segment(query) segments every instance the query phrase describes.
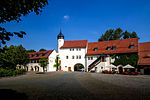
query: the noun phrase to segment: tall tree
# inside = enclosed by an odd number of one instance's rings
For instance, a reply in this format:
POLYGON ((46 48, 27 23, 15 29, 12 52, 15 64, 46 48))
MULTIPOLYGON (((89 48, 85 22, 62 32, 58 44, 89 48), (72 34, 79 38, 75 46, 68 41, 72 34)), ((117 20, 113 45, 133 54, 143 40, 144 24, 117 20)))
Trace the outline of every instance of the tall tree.
POLYGON ((114 31, 113 29, 110 29, 108 30, 103 34, 102 35, 99 39, 98 41, 107 41, 112 40, 112 35, 114 31))
POLYGON ((120 28, 116 28, 118 29, 110 29, 108 30, 103 34, 101 36, 98 40, 99 41, 103 41, 116 40, 124 39, 133 38, 138 38, 137 34, 135 33, 137 32, 133 32, 131 33, 127 31, 123 32, 124 31, 120 28))
POLYGON ((24 65, 25 66, 29 61, 27 53, 25 49, 25 48, 22 47, 22 45, 16 46, 11 45, 10 47, 4 47, 3 51, 1 52, 0 53, 0 67, 7 69, 16 69, 16 66, 19 65, 24 65))
POLYGON ((126 30, 123 34, 123 39, 127 39, 131 37, 131 33, 127 31, 126 30))
POLYGON ((139 38, 136 32, 132 32, 130 36, 132 38, 139 38))
POLYGON ((121 28, 117 28, 118 29, 114 30, 114 33, 112 35, 112 40, 117 40, 121 39, 122 35, 122 31, 123 32, 121 28))
MULTIPOLYGON (((3 24, 7 22, 16 21, 18 22, 21 21, 21 17, 24 16, 28 15, 29 13, 34 12, 38 15, 42 10, 43 7, 48 4, 48 1, 46 0, 0 0, 0 24, 3 24)), ((26 33, 22 31, 18 32, 8 32, 5 28, 0 26, 0 47, 1 45, 1 44, 5 44, 7 40, 8 41, 9 41, 11 36, 16 35, 21 38, 26 34, 26 33)))

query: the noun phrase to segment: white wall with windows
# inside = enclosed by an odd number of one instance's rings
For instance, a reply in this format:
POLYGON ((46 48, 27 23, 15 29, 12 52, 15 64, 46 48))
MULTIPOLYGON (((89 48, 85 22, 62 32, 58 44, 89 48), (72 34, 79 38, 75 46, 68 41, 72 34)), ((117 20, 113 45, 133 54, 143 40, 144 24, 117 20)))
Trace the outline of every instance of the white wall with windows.
POLYGON ((74 71, 74 65, 78 63, 82 64, 85 68, 85 60, 86 48, 63 48, 59 50, 59 56, 61 60, 61 70, 65 71, 69 71, 67 70, 71 69, 71 71, 74 71))
MULTIPOLYGON (((106 66, 109 66, 111 62, 111 57, 108 55, 104 57, 101 57, 100 61, 101 61, 98 65, 93 68, 92 71, 101 72, 104 70, 110 70, 110 68, 106 66)), ((88 71, 88 66, 93 63, 96 59, 100 57, 99 55, 93 55, 89 56, 86 56, 86 60, 87 66, 86 67, 86 71, 88 71)))
MULTIPOLYGON (((53 51, 48 57, 48 64, 46 68, 45 66, 45 71, 49 72, 52 71, 56 71, 56 68, 54 67, 55 61, 57 54, 55 50, 53 50, 53 51)), ((39 61, 39 60, 34 59, 29 61, 31 62, 27 64, 28 69, 27 67, 28 71, 32 71, 43 72, 43 68, 40 66, 39 61)))

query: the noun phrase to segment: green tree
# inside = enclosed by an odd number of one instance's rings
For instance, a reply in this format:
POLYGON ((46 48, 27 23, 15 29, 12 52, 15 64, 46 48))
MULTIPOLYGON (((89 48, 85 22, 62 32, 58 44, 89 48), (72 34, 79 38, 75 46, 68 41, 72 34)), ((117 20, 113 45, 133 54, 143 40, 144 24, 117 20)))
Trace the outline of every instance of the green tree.
POLYGON ((131 33, 127 31, 126 31, 124 32, 123 33, 123 39, 127 39, 131 37, 131 33))
MULTIPOLYGON (((34 12, 38 15, 42 10, 43 7, 48 4, 48 0, 0 0, 0 24, 3 24, 7 22, 16 21, 18 22, 21 21, 21 17, 24 16, 28 15, 29 13, 34 12)), ((5 28, 0 26, 0 47, 1 45, 1 44, 5 44, 7 40, 8 41, 9 41, 11 36, 17 35, 18 37, 23 38, 23 37, 26 33, 22 31, 18 32, 8 32, 5 28)))
POLYGON ((112 40, 117 40, 121 39, 122 35, 122 31, 123 32, 121 28, 117 28, 116 31, 115 29, 112 35, 112 40))
POLYGON ((132 38, 139 38, 136 32, 132 32, 130 36, 132 38))
POLYGON ((45 72, 45 68, 47 67, 48 63, 48 59, 46 58, 41 58, 39 61, 40 66, 43 68, 43 72, 45 72))
POLYGON ((113 64, 117 66, 117 65, 121 65, 125 66, 125 65, 129 64, 135 67, 136 69, 138 60, 138 55, 136 54, 117 54, 114 56, 113 54, 113 58, 115 58, 115 60, 113 64))
POLYGON ((28 52, 26 53, 37 52, 35 50, 31 49, 29 50, 25 50, 28 52))
POLYGON ((42 48, 38 51, 46 51, 46 49, 42 48))
POLYGON ((61 65, 59 56, 57 56, 55 60, 55 64, 52 66, 56 67, 56 71, 58 71, 59 68, 60 70, 60 65, 61 65))
POLYGON ((29 61, 27 53, 25 47, 24 49, 22 45, 16 46, 11 45, 10 47, 4 47, 2 52, 0 52, 0 67, 7 69, 16 69, 17 64, 18 65, 22 65, 25 66, 29 61))
POLYGON ((120 28, 116 28, 118 29, 110 29, 108 30, 103 34, 101 36, 98 40, 99 41, 103 41, 116 40, 124 39, 133 38, 138 38, 137 34, 135 33, 137 32, 133 32, 131 33, 127 31, 123 32, 124 31, 120 28))

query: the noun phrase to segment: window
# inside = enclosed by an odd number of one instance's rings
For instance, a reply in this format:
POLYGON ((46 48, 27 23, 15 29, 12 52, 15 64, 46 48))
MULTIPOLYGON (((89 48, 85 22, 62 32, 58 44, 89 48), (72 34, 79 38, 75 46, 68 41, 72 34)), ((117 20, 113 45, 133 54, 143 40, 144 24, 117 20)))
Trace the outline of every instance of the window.
POLYGON ((74 48, 71 48, 70 51, 74 51, 74 48))
POLYGON ((134 45, 129 45, 128 49, 129 48, 131 49, 134 48, 134 45))
POLYGON ((116 46, 112 46, 112 50, 116 50, 118 48, 116 46))
POLYGON ((66 60, 67 59, 70 57, 66 56, 66 60))
POLYGON ((98 48, 97 47, 92 50, 94 51, 98 51, 98 48))
POLYGON ((81 55, 79 55, 79 59, 81 59, 81 55))
POLYGON ((78 59, 78 56, 76 56, 76 59, 78 59))
POLYGON ((78 51, 78 48, 75 50, 78 51))
POLYGON ((81 48, 79 48, 79 51, 81 51, 81 48))
POLYGON ((107 47, 106 50, 111 50, 111 47, 107 47))
POLYGON ((103 69, 103 67, 100 68, 103 69))
POLYGON ((88 60, 93 60, 93 57, 88 57, 88 60))
POLYGON ((72 59, 74 59, 74 56, 72 56, 72 59))

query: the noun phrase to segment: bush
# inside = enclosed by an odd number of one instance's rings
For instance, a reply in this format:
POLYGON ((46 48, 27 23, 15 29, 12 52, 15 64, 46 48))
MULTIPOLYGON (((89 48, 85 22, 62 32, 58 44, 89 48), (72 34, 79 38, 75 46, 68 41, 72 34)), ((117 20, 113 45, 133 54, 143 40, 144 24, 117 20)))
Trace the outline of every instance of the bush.
POLYGON ((16 69, 18 70, 6 69, 0 68, 0 77, 14 76, 25 74, 26 70, 24 69, 16 69))

